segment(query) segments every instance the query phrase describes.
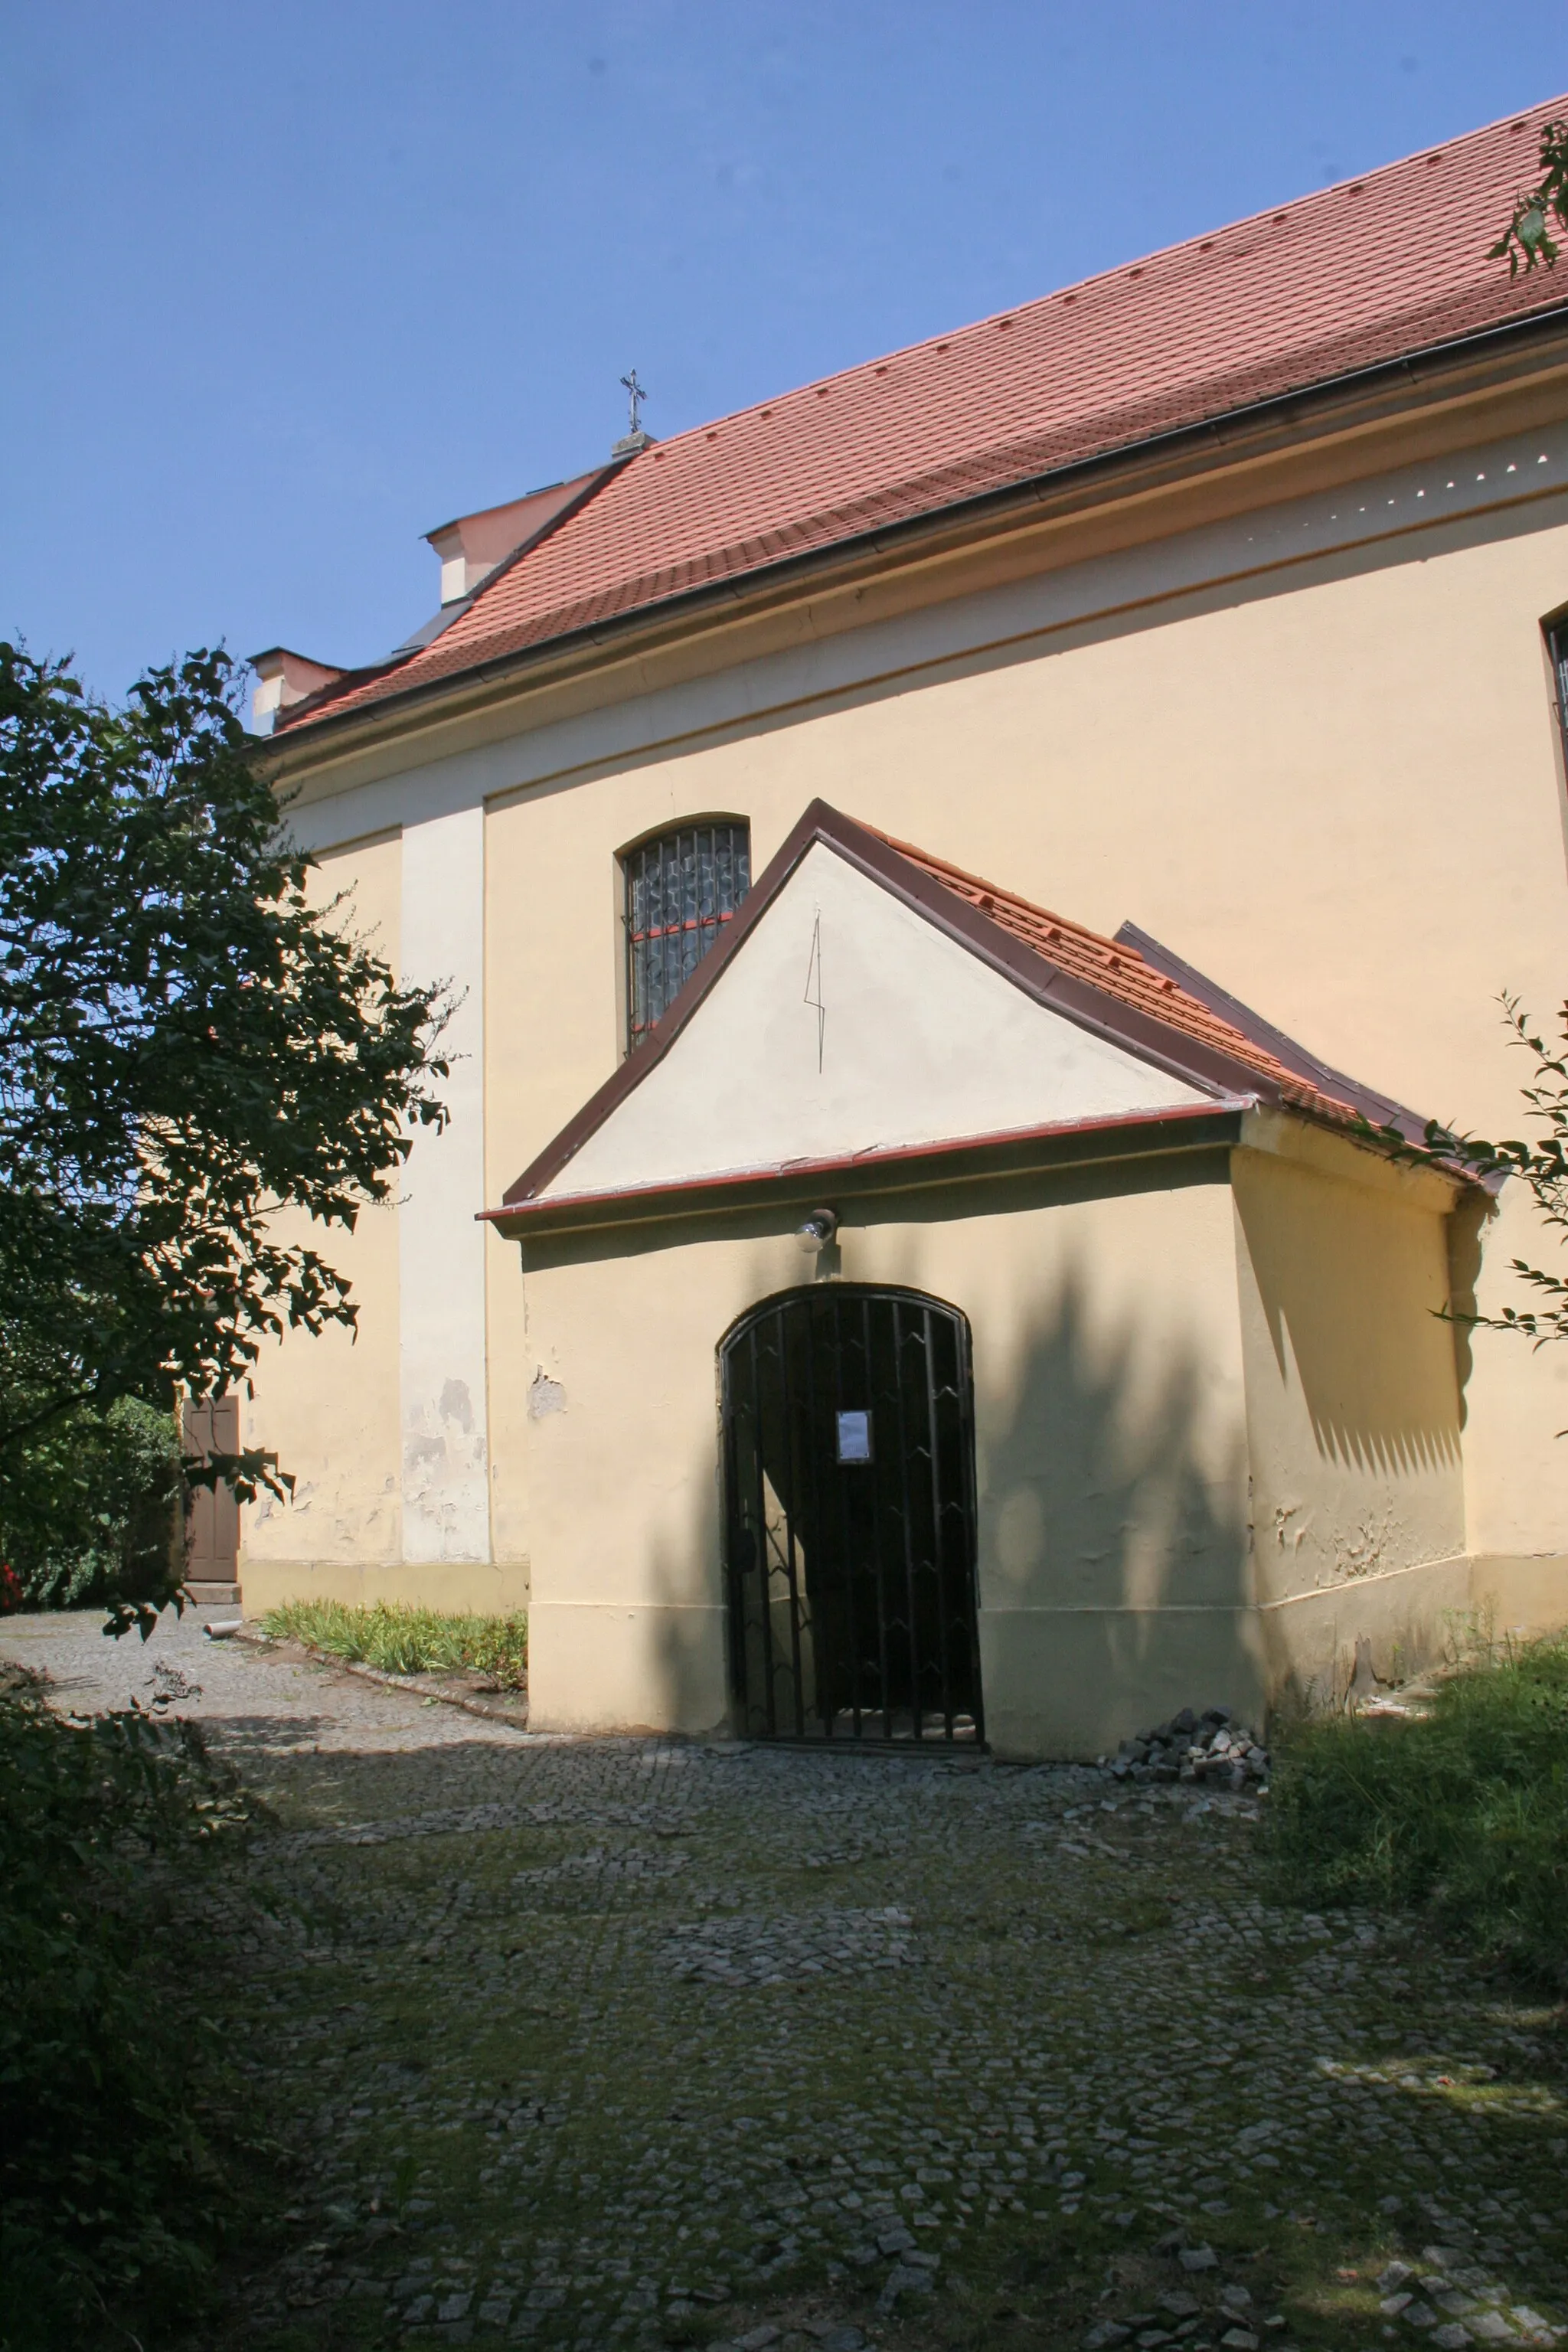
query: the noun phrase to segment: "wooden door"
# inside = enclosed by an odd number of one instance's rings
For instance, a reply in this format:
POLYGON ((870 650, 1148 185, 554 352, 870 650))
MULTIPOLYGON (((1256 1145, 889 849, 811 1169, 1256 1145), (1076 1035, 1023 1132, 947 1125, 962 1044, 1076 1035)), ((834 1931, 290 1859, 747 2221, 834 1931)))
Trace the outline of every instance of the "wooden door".
MULTIPOLYGON (((232 1488, 226 1481, 192 1490, 187 1518, 186 1581, 199 1600, 238 1599, 239 1507, 232 1488)), ((233 1394, 197 1403, 187 1402, 184 1409, 184 1443, 187 1453, 206 1460, 212 1453, 237 1454, 240 1446, 239 1400, 233 1394)))

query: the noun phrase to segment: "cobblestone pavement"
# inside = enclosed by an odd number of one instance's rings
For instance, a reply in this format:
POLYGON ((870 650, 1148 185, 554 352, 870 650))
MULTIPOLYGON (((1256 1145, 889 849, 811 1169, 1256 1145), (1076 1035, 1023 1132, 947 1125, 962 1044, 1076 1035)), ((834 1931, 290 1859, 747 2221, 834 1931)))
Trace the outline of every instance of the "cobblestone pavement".
POLYGON ((1389 1920, 1305 1915, 1264 1902, 1253 1850, 1255 1803, 1160 1789, 1127 1795, 1088 1771, 662 1741, 545 1742, 341 1674, 161 1628, 151 1645, 104 1643, 93 1618, 9 1621, 0 1649, 52 1673, 62 1704, 81 1709, 153 1695, 152 1674, 201 1686, 170 1704, 197 1719, 272 1809, 237 1898, 215 1914, 212 1985, 260 2114, 289 2144, 292 2203, 259 2245, 235 2250, 228 2315, 203 2347, 503 2344, 595 2350, 683 2343, 795 2352, 1076 2346, 1280 2347, 1557 2342, 1568 2292, 1563 2024, 1389 1920))

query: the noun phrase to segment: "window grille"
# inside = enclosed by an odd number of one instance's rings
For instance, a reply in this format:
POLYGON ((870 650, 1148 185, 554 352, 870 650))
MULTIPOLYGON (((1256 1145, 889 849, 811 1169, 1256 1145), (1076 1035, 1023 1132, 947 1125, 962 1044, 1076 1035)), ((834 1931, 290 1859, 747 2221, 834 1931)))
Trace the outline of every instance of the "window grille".
POLYGON ((750 878, 749 829, 744 824, 714 824, 681 828, 644 844, 625 858, 627 972, 628 1051, 641 1044, 699 963, 733 919, 747 893, 750 878))
POLYGON ((1558 716, 1563 737, 1565 759, 1568 759, 1568 613, 1548 625, 1547 637, 1552 662, 1558 716))

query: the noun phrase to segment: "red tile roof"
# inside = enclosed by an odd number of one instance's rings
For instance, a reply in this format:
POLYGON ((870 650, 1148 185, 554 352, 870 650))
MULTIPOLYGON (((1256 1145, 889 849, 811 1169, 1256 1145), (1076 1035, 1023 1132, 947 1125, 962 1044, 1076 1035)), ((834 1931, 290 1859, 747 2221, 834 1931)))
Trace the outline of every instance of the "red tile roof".
POLYGON ((1363 1105, 1353 1098, 1363 1091, 1347 1082, 1347 1100, 1329 1093, 1210 1008, 1123 940, 1109 939, 973 876, 890 835, 877 835, 901 857, 1058 971, 1237 1064, 1264 1081, 1272 1096, 1313 1116, 1353 1124, 1363 1105))
POLYGON ((1506 265, 1486 258, 1522 187, 1534 180, 1541 125, 1568 110, 1562 97, 1523 114, 991 318, 657 444, 619 468, 567 523, 494 578, 450 628, 411 659, 372 674, 353 673, 291 717, 290 727, 412 689, 648 606, 1209 419, 1564 304, 1565 270, 1510 277, 1506 265))

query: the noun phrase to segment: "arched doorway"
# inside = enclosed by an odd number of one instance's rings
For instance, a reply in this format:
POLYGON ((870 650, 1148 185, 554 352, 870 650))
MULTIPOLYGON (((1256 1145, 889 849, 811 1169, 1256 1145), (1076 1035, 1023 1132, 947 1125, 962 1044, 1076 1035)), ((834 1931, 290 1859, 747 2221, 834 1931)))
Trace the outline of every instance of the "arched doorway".
POLYGON ((912 1290, 826 1282, 789 1291, 748 1310, 721 1342, 726 1549, 732 1681, 740 1730, 757 1738, 980 1743, 984 1738, 976 1624, 973 1390, 968 1323, 953 1307, 912 1290))

